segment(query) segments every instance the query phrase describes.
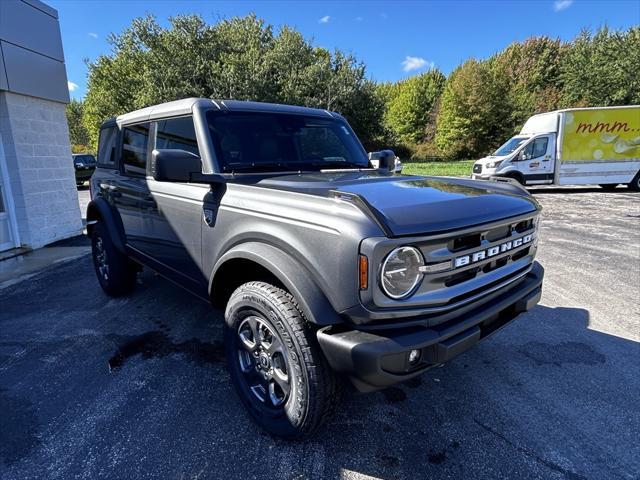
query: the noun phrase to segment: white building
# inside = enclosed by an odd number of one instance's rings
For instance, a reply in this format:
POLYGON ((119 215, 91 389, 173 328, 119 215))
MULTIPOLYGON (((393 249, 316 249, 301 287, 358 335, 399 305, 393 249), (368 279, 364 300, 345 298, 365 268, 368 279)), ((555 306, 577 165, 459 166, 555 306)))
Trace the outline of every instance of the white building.
POLYGON ((37 0, 0 0, 0 251, 18 247, 37 248, 52 242, 79 234, 82 228, 65 109, 69 96, 57 11, 37 0))

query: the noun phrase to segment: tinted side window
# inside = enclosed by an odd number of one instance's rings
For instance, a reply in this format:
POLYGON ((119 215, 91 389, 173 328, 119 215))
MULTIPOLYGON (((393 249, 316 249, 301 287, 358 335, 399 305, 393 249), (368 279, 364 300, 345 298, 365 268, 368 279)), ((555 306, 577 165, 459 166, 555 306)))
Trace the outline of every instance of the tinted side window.
POLYGON ((548 143, 548 137, 543 137, 534 140, 533 153, 533 158, 544 156, 546 154, 548 143))
POLYGON ((199 151, 192 117, 181 117, 179 118, 170 119, 159 121, 157 124, 156 142, 155 149, 179 149, 188 151, 199 156, 199 151))
POLYGON ((147 150, 149 135, 149 124, 136 125, 123 128, 122 160, 125 172, 130 174, 146 176, 146 170, 147 150))
POLYGON ((525 159, 532 159, 540 157, 546 154, 549 138, 547 137, 542 137, 536 139, 532 142, 527 145, 524 150, 525 159))
POLYGON ((113 168, 115 164, 115 148, 118 130, 116 126, 108 127, 100 129, 98 155, 98 165, 108 168, 113 168))

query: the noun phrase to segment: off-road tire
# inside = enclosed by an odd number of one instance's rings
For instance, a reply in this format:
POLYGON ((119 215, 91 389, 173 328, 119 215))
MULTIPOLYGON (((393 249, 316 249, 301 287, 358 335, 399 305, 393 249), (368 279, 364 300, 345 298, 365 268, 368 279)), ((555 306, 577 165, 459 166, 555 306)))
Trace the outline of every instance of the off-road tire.
POLYGON ((137 268, 133 262, 125 255, 120 252, 116 249, 106 228, 102 222, 98 222, 93 228, 91 235, 92 245, 92 254, 95 271, 100 285, 107 295, 114 297, 125 295, 131 292, 135 286, 137 268), (106 271, 104 268, 106 264, 106 271))
POLYGON ((608 191, 613 191, 617 188, 618 184, 601 184, 599 185, 603 190, 608 191))
POLYGON ((313 327, 307 322, 296 301, 288 292, 267 283, 255 281, 244 284, 235 290, 228 301, 225 313, 225 349, 227 365, 235 390, 252 419, 270 434, 287 439, 293 439, 312 434, 332 415, 340 399, 340 385, 334 373, 330 368, 319 347, 313 327), (282 348, 287 354, 287 375, 290 385, 289 394, 281 399, 282 404, 276 408, 270 399, 260 400, 251 387, 249 379, 262 375, 258 365, 260 361, 255 351, 244 353, 247 348, 240 336, 240 328, 255 318, 263 322, 262 327, 271 328, 280 338, 282 348), (248 367, 243 355, 257 359, 248 367), (258 373, 249 370, 256 368, 258 373))
POLYGON ((636 192, 640 192, 640 172, 638 172, 632 181, 627 185, 629 189, 636 192))

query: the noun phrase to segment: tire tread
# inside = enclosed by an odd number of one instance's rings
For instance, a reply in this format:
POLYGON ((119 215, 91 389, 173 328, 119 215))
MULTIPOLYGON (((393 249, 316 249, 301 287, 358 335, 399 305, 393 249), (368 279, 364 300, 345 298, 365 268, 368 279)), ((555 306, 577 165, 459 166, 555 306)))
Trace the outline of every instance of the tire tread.
POLYGON ((268 298, 276 305, 284 320, 293 334, 303 356, 303 365, 307 372, 309 384, 310 397, 314 397, 314 401, 308 401, 309 405, 305 418, 294 435, 287 438, 297 438, 310 435, 329 419, 334 413, 340 401, 341 395, 341 385, 325 359, 315 337, 315 331, 309 323, 294 297, 288 292, 265 282, 253 281, 242 285, 230 296, 229 305, 236 296, 251 293, 258 293, 268 298))

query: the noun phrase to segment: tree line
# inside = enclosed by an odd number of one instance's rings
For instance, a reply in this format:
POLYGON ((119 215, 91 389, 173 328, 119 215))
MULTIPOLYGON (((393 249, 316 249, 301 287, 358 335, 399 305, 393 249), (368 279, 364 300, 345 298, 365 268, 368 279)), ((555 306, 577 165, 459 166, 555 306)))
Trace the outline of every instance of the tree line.
POLYGON ((392 148, 402 157, 419 160, 436 156, 454 159, 476 157, 490 152, 519 129, 527 118, 535 113, 570 107, 640 104, 640 26, 618 31, 603 27, 594 32, 584 30, 572 41, 566 42, 541 36, 514 43, 487 59, 468 59, 446 76, 436 68, 394 83, 378 83, 366 76, 366 66, 350 54, 314 46, 297 31, 286 26, 277 30, 254 15, 223 20, 211 26, 197 15, 171 17, 168 28, 162 27, 153 16, 136 19, 123 33, 109 35, 112 52, 89 63, 87 94, 83 101, 72 101, 67 109, 73 150, 96 150, 99 123, 110 117, 150 105, 187 97, 229 98, 300 105, 337 111, 347 118, 367 149, 392 148))

